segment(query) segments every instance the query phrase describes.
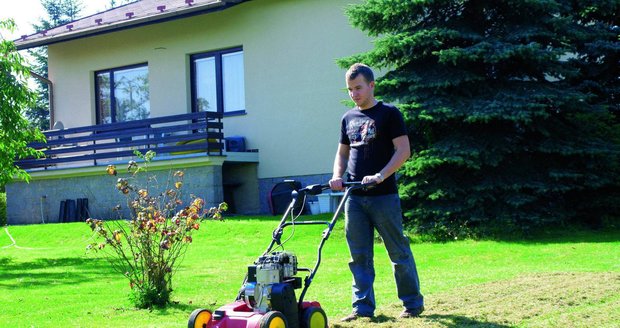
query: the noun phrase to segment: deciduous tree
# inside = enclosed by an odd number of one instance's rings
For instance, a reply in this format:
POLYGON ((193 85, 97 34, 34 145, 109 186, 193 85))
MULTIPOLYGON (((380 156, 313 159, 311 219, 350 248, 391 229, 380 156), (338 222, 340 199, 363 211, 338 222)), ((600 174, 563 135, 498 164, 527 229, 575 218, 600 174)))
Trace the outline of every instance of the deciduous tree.
POLYGON ((14 28, 14 23, 11 19, 6 21, 0 21, 0 187, 16 176, 27 180, 29 176, 25 171, 14 165, 14 160, 31 156, 38 156, 37 152, 31 148, 27 147, 27 143, 38 140, 43 140, 42 134, 36 129, 31 127, 23 115, 24 110, 35 102, 36 94, 29 89, 26 80, 29 75, 29 70, 25 65, 24 60, 16 50, 13 42, 4 38, 2 30, 12 32, 14 28))

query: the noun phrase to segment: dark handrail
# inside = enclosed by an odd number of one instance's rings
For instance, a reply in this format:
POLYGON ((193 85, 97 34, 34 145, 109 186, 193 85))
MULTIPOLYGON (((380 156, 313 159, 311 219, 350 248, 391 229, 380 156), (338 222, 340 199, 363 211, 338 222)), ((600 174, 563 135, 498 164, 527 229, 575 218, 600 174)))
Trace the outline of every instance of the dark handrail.
POLYGON ((44 153, 44 157, 23 159, 16 161, 16 165, 24 169, 43 168, 56 164, 89 161, 94 161, 92 165, 97 165, 97 160, 121 157, 132 156, 135 149, 144 153, 150 149, 155 150, 159 153, 181 154, 186 153, 204 153, 208 155, 222 156, 224 147, 223 123, 221 114, 212 112, 199 112, 131 121, 45 131, 46 143, 37 142, 29 144, 30 147, 40 150, 44 153))

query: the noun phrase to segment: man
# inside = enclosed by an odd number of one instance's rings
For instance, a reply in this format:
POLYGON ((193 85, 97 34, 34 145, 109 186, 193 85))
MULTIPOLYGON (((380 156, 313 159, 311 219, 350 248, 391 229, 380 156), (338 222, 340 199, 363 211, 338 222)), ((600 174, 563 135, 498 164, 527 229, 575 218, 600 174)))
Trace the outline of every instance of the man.
POLYGON ((350 97, 357 106, 346 112, 342 118, 340 142, 335 158, 332 178, 329 183, 332 190, 343 190, 343 175, 346 169, 349 181, 360 181, 365 184, 374 183, 375 187, 364 190, 355 190, 345 204, 345 233, 351 257, 349 265, 353 278, 352 313, 341 321, 351 321, 363 317, 373 317, 376 306, 373 287, 375 275, 373 257, 374 230, 376 229, 382 238, 392 263, 399 297, 405 306, 400 318, 418 317, 423 310, 423 297, 420 292, 418 274, 408 239, 403 235, 402 215, 396 182, 394 174, 410 156, 410 148, 406 128, 401 114, 396 107, 376 100, 374 96, 375 85, 373 71, 367 66, 359 63, 351 66, 345 75, 350 97))

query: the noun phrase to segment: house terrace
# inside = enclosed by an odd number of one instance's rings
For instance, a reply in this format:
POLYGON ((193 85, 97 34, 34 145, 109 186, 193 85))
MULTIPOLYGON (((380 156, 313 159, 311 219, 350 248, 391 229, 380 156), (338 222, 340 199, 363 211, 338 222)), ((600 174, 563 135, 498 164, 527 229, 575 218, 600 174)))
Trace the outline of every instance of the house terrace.
MULTIPOLYGON (((64 219, 61 213, 72 211, 62 207, 66 200, 88 200, 88 216, 99 218, 130 217, 128 209, 122 198, 115 189, 115 177, 107 176, 105 166, 112 164, 124 167, 130 159, 135 159, 134 151, 145 152, 152 149, 157 155, 149 165, 149 172, 138 184, 151 187, 159 192, 169 182, 171 171, 180 169, 186 173, 183 188, 185 202, 193 195, 204 198, 208 206, 215 206, 224 200, 230 203, 231 212, 257 212, 256 185, 238 179, 248 176, 256 177, 257 151, 243 151, 239 137, 224 138, 222 114, 211 112, 197 112, 132 121, 45 131, 47 143, 32 143, 33 147, 42 151, 45 157, 18 160, 16 164, 28 171, 32 179, 26 188, 26 181, 16 181, 6 186, 8 194, 20 194, 19 202, 10 200, 8 204, 12 214, 9 223, 16 224, 50 222, 60 222, 64 219), (121 205, 121 211, 116 211, 114 205, 121 205), (224 145, 227 138, 229 146, 227 152, 224 145), (157 183, 147 181, 152 176, 157 183)), ((128 177, 129 173, 119 169, 119 177, 128 177)), ((82 218, 77 218, 66 218, 69 222, 82 218)))
POLYGON ((40 168, 47 169, 54 168, 107 165, 112 161, 118 162, 118 159, 134 155, 134 150, 145 151, 151 149, 169 158, 190 153, 197 154, 222 156, 224 148, 224 137, 222 131, 223 125, 221 121, 222 117, 221 113, 207 112, 192 113, 139 120, 46 131, 44 132, 47 142, 32 143, 30 146, 43 152, 44 157, 18 160, 16 164, 23 169, 32 170, 40 168))

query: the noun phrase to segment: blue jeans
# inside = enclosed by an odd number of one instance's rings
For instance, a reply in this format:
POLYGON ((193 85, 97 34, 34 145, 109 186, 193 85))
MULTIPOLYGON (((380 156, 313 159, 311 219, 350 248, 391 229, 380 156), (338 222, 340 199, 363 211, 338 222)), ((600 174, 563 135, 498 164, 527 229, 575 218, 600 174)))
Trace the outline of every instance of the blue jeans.
POLYGON ((382 238, 392 264, 396 283, 398 296, 406 309, 417 309, 423 306, 423 297, 420 292, 419 280, 415 263, 409 244, 409 240, 403 235, 402 214, 398 193, 380 196, 361 196, 351 195, 345 204, 345 233, 351 257, 349 266, 353 276, 353 288, 352 299, 353 311, 363 316, 373 316, 376 306, 373 285, 375 276, 373 255, 374 229, 376 229, 382 238))

